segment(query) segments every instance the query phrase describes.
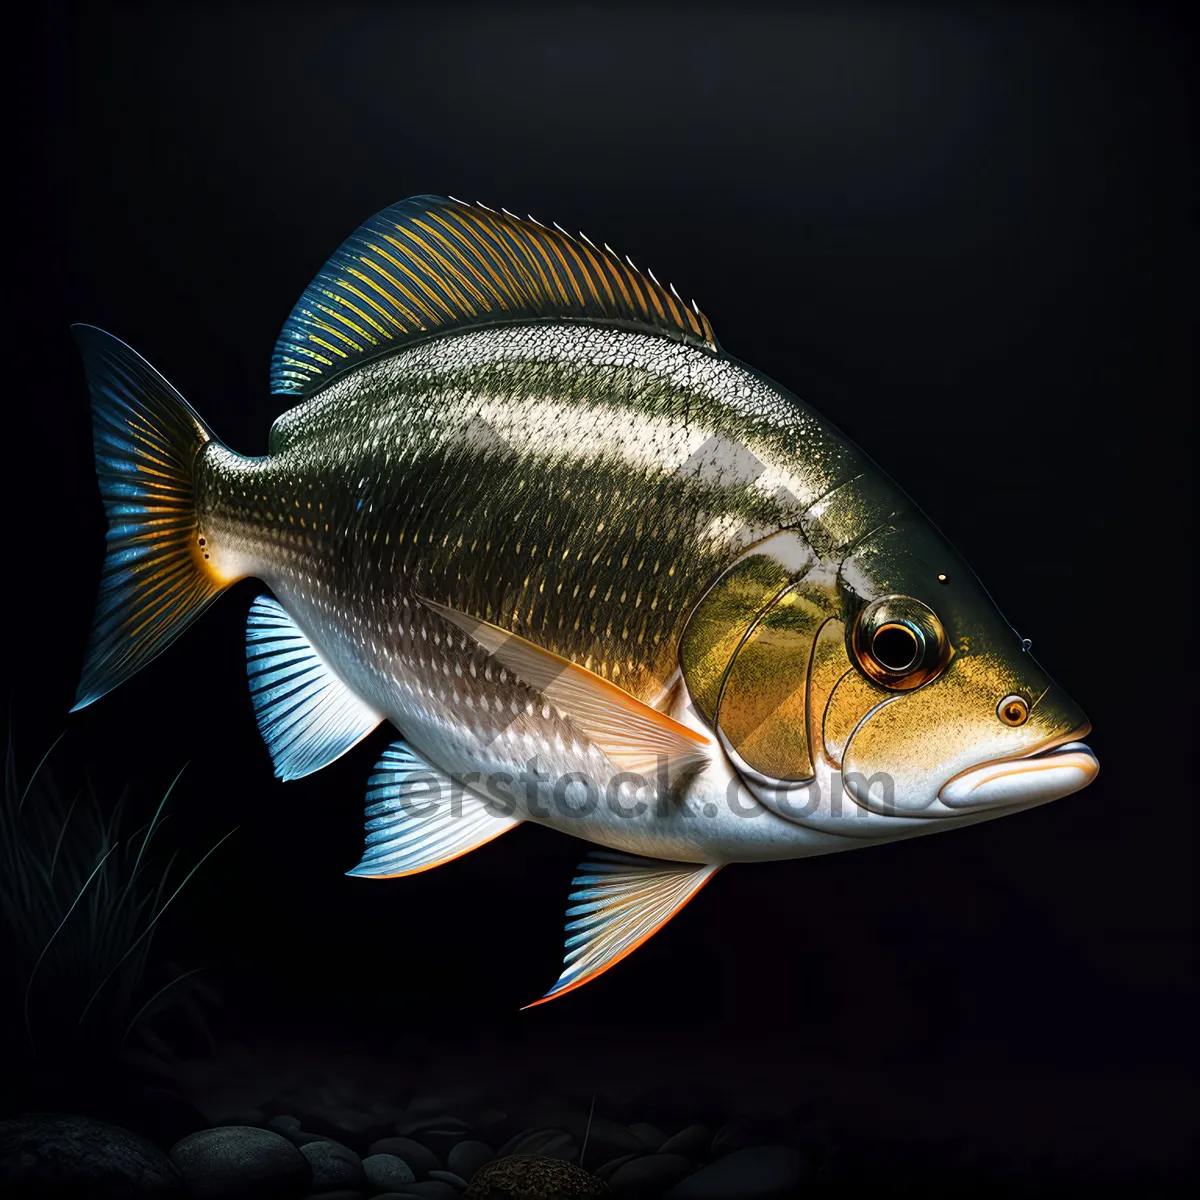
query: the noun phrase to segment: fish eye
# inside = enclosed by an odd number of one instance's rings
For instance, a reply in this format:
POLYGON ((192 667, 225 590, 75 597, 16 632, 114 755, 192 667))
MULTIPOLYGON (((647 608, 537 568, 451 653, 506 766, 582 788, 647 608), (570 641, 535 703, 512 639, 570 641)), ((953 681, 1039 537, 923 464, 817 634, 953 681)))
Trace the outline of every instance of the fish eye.
POLYGON ((1028 719, 1030 710, 1027 700, 1021 695, 1013 694, 1004 698, 997 707, 997 715, 1004 725, 1014 727, 1022 725, 1028 719))
POLYGON ((854 625, 851 641, 856 660, 865 674, 875 682, 894 690, 907 690, 922 685, 937 676, 949 659, 950 647, 940 620, 928 606, 913 597, 890 595, 876 599, 862 609, 854 625))

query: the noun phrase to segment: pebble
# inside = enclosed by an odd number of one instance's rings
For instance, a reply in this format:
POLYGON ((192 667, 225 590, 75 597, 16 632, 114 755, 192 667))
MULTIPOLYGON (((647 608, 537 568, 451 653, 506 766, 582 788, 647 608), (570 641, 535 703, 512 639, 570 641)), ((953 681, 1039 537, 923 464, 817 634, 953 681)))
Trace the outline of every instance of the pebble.
POLYGON ((362 1160, 354 1151, 336 1142, 327 1140, 308 1143, 300 1149, 312 1168, 312 1189, 319 1190, 352 1189, 362 1187, 366 1181, 362 1160))
POLYGON ((380 1191, 403 1189, 415 1182, 415 1175, 406 1161, 393 1154, 385 1153, 373 1153, 361 1162, 367 1183, 373 1188, 380 1191))
POLYGON ((276 1132, 260 1128, 239 1126, 224 1126, 188 1135, 172 1148, 171 1157, 186 1182, 188 1194, 196 1200, 242 1200, 282 1200, 302 1196, 309 1190, 312 1174, 308 1161, 292 1143, 276 1132))
POLYGON ((637 1156, 620 1167, 607 1179, 613 1194, 633 1198, 657 1196, 693 1171, 693 1163, 681 1155, 666 1153, 637 1156))
POLYGON ((450 1151, 447 1162, 447 1167, 468 1182, 477 1170, 495 1157, 492 1148, 482 1141, 468 1140, 457 1143, 450 1151))
POLYGON ((679 1131, 660 1145, 659 1151, 663 1153, 680 1154, 692 1160, 700 1160, 707 1157, 712 1135, 704 1125, 693 1124, 679 1131))
POLYGON ((388 1154, 401 1158, 417 1176, 427 1175, 430 1170, 435 1170, 441 1168, 441 1162, 435 1154, 423 1145, 407 1137, 391 1136, 377 1140, 371 1144, 368 1151, 369 1155, 388 1154))
POLYGON ((491 1200, 495 1196, 519 1197, 523 1200, 559 1200, 566 1197, 596 1196, 610 1194, 606 1184, 576 1165, 568 1162, 536 1156, 518 1156, 497 1159, 479 1170, 461 1200, 491 1200))
POLYGON ((294 1115, 282 1114, 270 1118, 266 1123, 266 1127, 290 1139, 297 1133, 301 1132, 301 1121, 294 1115))
POLYGON ((662 1130, 655 1126, 644 1122, 637 1122, 630 1124, 629 1129, 650 1151, 654 1152, 659 1150, 666 1140, 667 1136, 662 1130))
POLYGON ((600 1166, 595 1173, 598 1178, 607 1181, 615 1171, 625 1164, 643 1156, 635 1154, 625 1154, 600 1166))
POLYGON ((729 1121, 719 1129, 713 1139, 710 1152, 712 1158, 717 1158, 748 1147, 770 1143, 778 1136, 778 1132, 772 1124, 756 1118, 742 1117, 729 1121))
POLYGON ((443 1161, 455 1145, 472 1135, 472 1127, 460 1118, 435 1111, 423 1111, 416 1113, 411 1113, 397 1121, 394 1127, 400 1136, 413 1138, 443 1161))
POLYGON ((33 1114, 0 1121, 0 1195, 86 1196, 91 1200, 166 1200, 184 1195, 180 1174, 167 1154, 148 1140, 121 1127, 83 1117, 33 1114))
POLYGON ((396 1129, 403 1136, 411 1136, 427 1130, 435 1130, 446 1131, 457 1130, 460 1136, 470 1132, 470 1126, 460 1118, 432 1111, 423 1111, 416 1113, 410 1113, 396 1122, 396 1129))

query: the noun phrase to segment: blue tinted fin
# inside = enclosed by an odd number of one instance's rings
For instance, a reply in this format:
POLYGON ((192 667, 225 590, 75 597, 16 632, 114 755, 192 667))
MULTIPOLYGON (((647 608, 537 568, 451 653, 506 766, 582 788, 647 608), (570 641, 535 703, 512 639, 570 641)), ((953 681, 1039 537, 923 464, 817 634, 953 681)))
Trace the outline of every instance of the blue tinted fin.
POLYGON ((574 320, 629 327, 716 350, 712 328, 697 308, 608 248, 529 219, 444 197, 418 196, 396 203, 361 225, 328 261, 290 314, 276 345, 271 368, 271 392, 307 396, 366 359, 387 353, 422 337, 484 325, 574 320))
POLYGON ((557 998, 597 977, 635 950, 676 914, 720 870, 720 864, 699 864, 664 861, 597 849, 580 866, 568 898, 564 968, 559 978, 547 994, 526 1008, 557 998))
POLYGON ((485 800, 425 761, 402 740, 388 746, 369 780, 366 813, 366 844, 361 862, 347 874, 360 877, 385 878, 412 874, 439 866, 475 849, 522 823, 520 818, 502 813, 499 806, 485 800))
POLYGON ((233 581, 213 570, 200 535, 195 501, 194 470, 199 453, 213 437, 184 399, 154 368, 120 340, 95 327, 77 324, 72 328, 82 355, 92 402, 95 462, 108 523, 107 546, 92 629, 74 711, 95 701, 160 653, 233 581))
POLYGON ((259 728, 271 756, 277 777, 288 781, 313 773, 341 756, 376 728, 384 718, 349 689, 323 659, 277 601, 266 594, 253 601, 247 621, 247 665, 252 699, 259 728))

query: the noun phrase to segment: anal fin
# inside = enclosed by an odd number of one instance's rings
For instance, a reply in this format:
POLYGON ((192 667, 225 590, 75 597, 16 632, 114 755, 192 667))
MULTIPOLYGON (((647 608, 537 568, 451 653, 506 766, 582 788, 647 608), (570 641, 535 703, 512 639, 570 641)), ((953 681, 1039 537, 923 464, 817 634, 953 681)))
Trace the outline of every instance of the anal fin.
POLYGON ((253 601, 247 621, 247 665, 251 695, 260 732, 271 755, 277 777, 288 781, 313 773, 341 756, 376 728, 384 718, 351 691, 333 671, 275 598, 264 595, 253 601))
POLYGON ((720 868, 720 864, 702 864, 671 862, 597 849, 581 864, 568 899, 564 969, 549 993, 526 1008, 552 1000, 596 978, 641 945, 686 905, 720 868))
POLYGON ((361 862, 347 874, 360 877, 387 878, 412 874, 439 866, 475 849, 520 824, 522 819, 496 812, 494 806, 426 762, 402 740, 390 744, 369 779, 366 812, 366 844, 361 862))

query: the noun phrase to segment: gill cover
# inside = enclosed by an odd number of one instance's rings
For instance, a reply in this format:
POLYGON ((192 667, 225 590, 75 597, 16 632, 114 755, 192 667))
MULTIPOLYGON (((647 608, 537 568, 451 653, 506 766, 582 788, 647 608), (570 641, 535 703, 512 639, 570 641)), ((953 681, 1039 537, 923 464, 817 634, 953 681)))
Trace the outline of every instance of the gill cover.
MULTIPOLYGON (((831 624, 843 631, 835 579, 821 568, 804 539, 786 531, 767 540, 730 567, 709 590, 690 618, 681 643, 681 670, 690 695, 705 720, 743 764, 770 780, 805 781, 814 775, 814 749, 821 734, 809 719, 809 672, 823 628, 831 624)), ((830 689, 845 670, 843 649, 830 689)), ((840 647, 845 638, 840 632, 835 640, 840 647)), ((828 658, 825 638, 820 641, 828 658)))

